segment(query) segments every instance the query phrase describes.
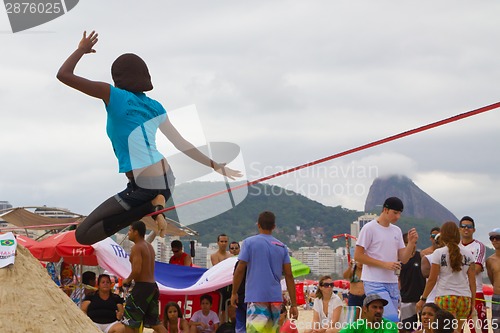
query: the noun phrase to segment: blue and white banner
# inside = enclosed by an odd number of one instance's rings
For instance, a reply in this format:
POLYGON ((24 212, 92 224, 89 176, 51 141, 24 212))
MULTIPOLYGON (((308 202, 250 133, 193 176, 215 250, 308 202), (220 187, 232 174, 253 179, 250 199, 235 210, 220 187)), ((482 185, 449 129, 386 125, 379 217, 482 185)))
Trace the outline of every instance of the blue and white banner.
MULTIPOLYGON (((233 257, 227 259, 208 269, 202 268, 180 266, 157 262, 155 264, 155 278, 157 282, 161 293, 169 295, 197 295, 213 291, 226 286, 232 284, 233 270, 238 257, 233 257)), ((108 238, 93 245, 98 261, 99 265, 112 274, 124 278, 128 277, 131 271, 131 265, 129 261, 129 256, 124 249, 110 238, 108 238)))
POLYGON ((14 264, 17 245, 17 241, 12 232, 9 232, 4 234, 0 234, 0 268, 2 268, 14 264))

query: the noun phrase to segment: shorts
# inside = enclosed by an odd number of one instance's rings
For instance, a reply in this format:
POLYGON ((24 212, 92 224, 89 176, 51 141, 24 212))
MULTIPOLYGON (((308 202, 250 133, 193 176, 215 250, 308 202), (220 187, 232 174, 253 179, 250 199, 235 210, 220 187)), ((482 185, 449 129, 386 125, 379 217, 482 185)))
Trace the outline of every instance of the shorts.
POLYGON ((468 323, 467 323, 471 333, 476 333, 480 332, 484 333, 488 333, 488 325, 487 310, 486 305, 484 299, 484 294, 481 292, 476 293, 475 307, 477 315, 477 318, 469 318, 468 323))
POLYGON ((500 294, 494 294, 492 297, 492 318, 496 319, 490 323, 493 327, 493 331, 496 333, 500 333, 500 323, 497 318, 500 318, 500 294))
POLYGON ((125 210, 130 210, 132 207, 136 207, 150 201, 160 194, 164 196, 166 201, 169 199, 175 186, 175 178, 170 167, 164 176, 156 177, 139 177, 136 179, 130 179, 125 190, 122 191, 115 195, 115 198, 125 210))
POLYGON ((226 301, 230 300, 232 291, 232 285, 228 285, 228 286, 221 288, 217 291, 220 293, 221 297, 222 307, 221 306, 222 311, 226 311, 227 309, 228 302, 226 301))
POLYGON ((356 295, 349 293, 348 296, 348 306, 357 306, 361 307, 363 306, 363 302, 366 296, 365 294, 363 295, 356 295))
POLYGON ((364 281, 364 289, 366 295, 377 294, 381 297, 389 302, 384 308, 384 318, 394 322, 399 322, 398 310, 400 305, 400 293, 398 283, 388 283, 378 282, 364 281))
POLYGON ((102 324, 100 323, 94 323, 100 331, 105 332, 103 333, 108 333, 109 331, 115 324, 120 323, 119 321, 114 321, 116 322, 102 324))
POLYGON ((278 332, 279 328, 279 324, 280 314, 282 302, 251 302, 247 304, 247 312, 246 327, 247 333, 274 333, 278 332))
POLYGON ((161 322, 159 318, 159 290, 156 283, 140 282, 136 282, 130 294, 126 299, 124 314, 121 322, 125 325, 132 328, 139 328, 142 321, 145 327, 152 327, 160 324, 161 322))
POLYGON ((456 319, 466 319, 470 313, 471 307, 471 298, 466 296, 447 295, 445 296, 436 296, 435 300, 435 304, 438 305, 441 309, 446 310, 450 312, 455 315, 456 319))

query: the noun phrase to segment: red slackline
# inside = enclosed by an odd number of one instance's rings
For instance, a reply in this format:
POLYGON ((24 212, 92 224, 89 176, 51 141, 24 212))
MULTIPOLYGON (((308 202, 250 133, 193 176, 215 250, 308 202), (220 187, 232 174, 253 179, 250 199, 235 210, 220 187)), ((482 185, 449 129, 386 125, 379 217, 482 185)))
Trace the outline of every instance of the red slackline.
POLYGON ((194 203, 236 190, 258 183, 309 167, 347 155, 399 139, 408 136, 463 119, 498 108, 500 107, 500 102, 499 102, 460 114, 426 125, 391 136, 363 145, 323 158, 267 176, 251 181, 204 196, 184 202, 180 204, 165 208, 160 210, 147 215, 149 216, 173 210, 178 207, 182 207, 194 203))
MULTIPOLYGON (((500 102, 499 102, 460 114, 426 125, 391 136, 363 145, 326 157, 267 176, 232 187, 204 196, 171 206, 147 215, 150 216, 173 210, 178 207, 182 207, 191 204, 220 195, 229 192, 253 185, 270 179, 274 178, 325 162, 363 150, 380 145, 437 127, 444 125, 470 117, 496 109, 500 107, 500 102)), ((14 228, 4 228, 1 230, 14 229, 23 229, 77 224, 77 222, 74 223, 37 226, 26 226, 14 228)))

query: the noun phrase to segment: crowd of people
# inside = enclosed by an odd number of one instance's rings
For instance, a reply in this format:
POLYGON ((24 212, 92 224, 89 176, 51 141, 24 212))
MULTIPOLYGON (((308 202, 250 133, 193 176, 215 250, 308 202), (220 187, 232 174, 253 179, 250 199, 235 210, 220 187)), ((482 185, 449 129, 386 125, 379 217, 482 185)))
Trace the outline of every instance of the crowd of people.
MULTIPOLYGON (((451 331, 462 332, 466 326, 472 333, 479 332, 487 333, 490 327, 495 332, 500 332, 500 316, 499 307, 496 300, 500 291, 498 262, 500 257, 500 229, 496 228, 489 233, 491 243, 495 249, 495 253, 487 259, 485 245, 473 237, 476 226, 473 218, 466 216, 460 219, 459 224, 449 221, 430 230, 431 246, 421 251, 417 250, 418 235, 415 229, 410 229, 405 235, 396 224, 404 208, 403 202, 398 198, 392 197, 385 200, 380 216, 367 224, 361 229, 355 249, 355 266, 351 265, 345 273, 343 277, 356 281, 353 277, 358 265, 363 265, 359 279, 364 287, 363 320, 350 325, 348 329, 340 332, 360 332, 364 330, 352 329, 356 325, 366 328, 367 318, 371 310, 366 300, 371 296, 375 295, 383 300, 383 317, 396 325, 400 332, 441 332, 448 327, 451 331), (494 295, 492 301, 492 317, 488 320, 483 287, 483 274, 486 270, 494 289, 494 295), (440 325, 444 322, 450 325, 440 325)), ((359 287, 354 285, 354 293, 349 293, 349 300, 359 301, 359 287)), ((383 325, 385 330, 390 331, 387 325, 383 325)))
MULTIPOLYGON (((495 333, 500 331, 500 228, 493 229, 489 234, 495 253, 486 259, 485 245, 474 238, 475 220, 465 215, 459 223, 447 222, 430 230, 431 246, 419 252, 416 247, 418 235, 413 228, 405 234, 395 225, 403 209, 402 201, 395 197, 386 199, 381 215, 361 228, 354 256, 343 275, 350 283, 347 306, 358 310, 350 323, 343 315, 344 302, 334 291, 334 284, 331 276, 324 276, 319 279, 312 306, 312 323, 303 327, 305 333, 389 332, 416 332, 420 333, 461 332, 466 325, 472 332, 487 332, 490 326, 495 333), (492 319, 487 318, 482 277, 485 270, 495 290, 492 300, 492 319)), ((154 250, 145 238, 146 226, 139 220, 130 225, 128 237, 133 243, 130 259, 132 266, 131 274, 123 280, 124 287, 134 281, 134 287, 126 299, 112 292, 112 277, 103 273, 97 277, 94 272, 85 272, 82 276, 84 288, 80 288, 81 308, 102 332, 111 333, 133 332, 141 326, 151 327, 157 332, 215 333, 225 325, 236 332, 298 332, 292 321, 298 317, 295 288, 287 246, 271 235, 277 224, 273 213, 266 211, 259 215, 257 225, 259 233, 238 243, 222 233, 217 238, 217 251, 210 256, 213 266, 233 256, 239 257, 234 270, 233 284, 218 290, 222 306, 215 304, 209 294, 200 296, 200 308, 187 321, 177 303, 168 303, 164 308, 164 316, 161 322, 158 309, 159 293, 154 277, 154 250), (280 279, 285 276, 288 300, 284 300, 280 279), (97 290, 92 288, 97 283, 97 290)), ((183 251, 182 241, 174 240, 171 244, 172 254, 170 264, 192 266, 191 256, 183 251)))

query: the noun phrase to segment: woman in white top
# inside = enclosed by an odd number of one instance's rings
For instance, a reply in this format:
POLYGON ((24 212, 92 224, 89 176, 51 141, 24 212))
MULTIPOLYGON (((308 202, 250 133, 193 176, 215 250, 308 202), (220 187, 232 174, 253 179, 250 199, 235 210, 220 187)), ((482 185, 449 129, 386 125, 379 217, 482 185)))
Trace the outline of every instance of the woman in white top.
POLYGON ((316 292, 316 298, 313 305, 313 317, 311 329, 304 331, 307 333, 331 333, 338 332, 340 325, 339 321, 342 309, 342 300, 335 294, 333 292, 334 283, 330 276, 324 276, 319 279, 318 289, 316 292))
POLYGON ((463 327, 467 318, 471 313, 475 300, 476 289, 474 260, 470 251, 459 247, 460 235, 457 225, 453 222, 445 222, 441 228, 440 239, 445 246, 434 251, 431 257, 431 268, 430 275, 423 293, 420 300, 417 304, 417 310, 420 311, 432 289, 436 286, 436 295, 435 302, 441 309, 446 310, 453 314, 459 321, 459 327, 463 327))
MULTIPOLYGON (((425 255, 424 255, 421 260, 421 268, 422 274, 426 279, 427 282, 430 274, 432 253, 426 255, 425 255)), ((438 288, 434 287, 427 297, 427 303, 434 303, 436 290, 438 288)), ((436 246, 436 248, 440 248, 444 246, 443 245, 440 241, 440 233, 434 235, 434 239, 436 246)), ((436 282, 436 286, 438 284, 437 280, 436 282)), ((439 275, 438 278, 439 280, 439 275)))

